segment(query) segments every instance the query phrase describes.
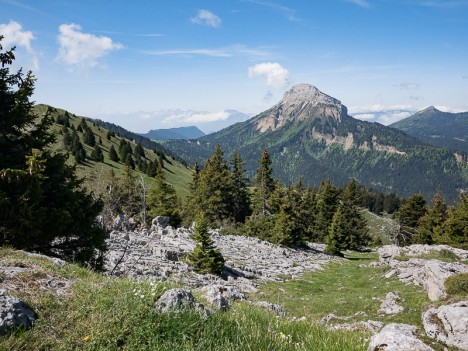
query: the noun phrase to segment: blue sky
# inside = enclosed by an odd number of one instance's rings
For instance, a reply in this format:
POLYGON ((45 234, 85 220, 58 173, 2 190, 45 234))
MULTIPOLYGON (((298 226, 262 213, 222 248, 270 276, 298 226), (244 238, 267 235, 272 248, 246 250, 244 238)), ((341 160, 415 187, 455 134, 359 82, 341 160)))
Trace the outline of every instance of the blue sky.
POLYGON ((16 45, 17 66, 32 69, 38 78, 34 101, 67 109, 74 113, 116 122, 132 130, 139 131, 200 123, 226 119, 225 109, 232 109, 251 114, 259 113, 276 103, 287 89, 297 83, 311 83, 324 92, 342 101, 356 117, 387 124, 432 104, 448 111, 468 111, 468 0, 329 0, 325 1, 265 0, 160 1, 50 0, 0 0, 0 33, 4 35, 3 46, 16 45), (179 115, 172 111, 177 109, 189 110, 179 115))

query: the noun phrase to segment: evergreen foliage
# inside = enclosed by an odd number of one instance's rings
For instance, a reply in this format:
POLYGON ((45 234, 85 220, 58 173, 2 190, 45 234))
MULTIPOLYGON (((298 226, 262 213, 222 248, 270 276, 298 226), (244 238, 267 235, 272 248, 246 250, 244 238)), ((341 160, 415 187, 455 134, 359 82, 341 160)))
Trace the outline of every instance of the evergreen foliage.
POLYGON ((342 206, 340 206, 335 213, 334 213, 327 240, 327 244, 325 252, 332 255, 343 256, 341 251, 346 249, 347 245, 347 233, 348 227, 345 216, 343 215, 342 206))
POLYGON ((339 193, 338 188, 331 184, 330 179, 326 179, 328 180, 322 182, 319 188, 317 196, 317 215, 315 223, 314 233, 314 237, 316 240, 323 241, 330 229, 332 222, 333 217, 338 205, 338 199, 339 193))
POLYGON ((263 149, 259 162, 259 166, 256 171, 255 184, 256 186, 254 194, 254 214, 263 216, 269 214, 269 208, 270 206, 269 199, 271 195, 275 188, 275 182, 272 176, 272 172, 271 161, 270 155, 266 149, 263 149))
POLYGON ((103 162, 104 160, 104 156, 102 151, 98 144, 96 144, 91 154, 91 157, 94 161, 99 162, 103 162))
POLYGON ((115 149, 113 145, 112 145, 109 150, 109 158, 110 160, 115 162, 119 162, 120 160, 115 149))
POLYGON ((224 266, 224 259, 220 251, 215 249, 213 240, 212 240, 208 231, 209 221, 203 214, 197 220, 195 226, 195 230, 191 237, 196 241, 196 245, 193 251, 187 255, 186 262, 193 267, 196 272, 202 274, 209 273, 219 275, 221 274, 224 266))
POLYGON ((21 70, 11 74, 9 67, 14 59, 13 50, 3 52, 0 44, 0 206, 0 245, 10 245, 19 249, 35 251, 99 268, 103 265, 102 254, 106 247, 105 241, 106 233, 97 225, 96 218, 102 207, 102 203, 82 188, 82 181, 77 179, 74 168, 66 164, 66 155, 51 152, 48 147, 55 139, 50 129, 52 121, 48 114, 38 121, 32 111, 33 104, 30 100, 34 90, 35 79, 31 71, 24 75, 21 70))
POLYGON ((243 169, 243 161, 240 154, 238 152, 234 152, 231 161, 231 174, 230 174, 232 185, 231 206, 232 216, 235 222, 245 222, 246 217, 250 215, 251 213, 249 192, 247 187, 247 183, 248 179, 246 178, 245 173, 243 169))
POLYGON ((449 210, 449 215, 447 220, 444 225, 446 233, 450 241, 459 245, 463 244, 466 249, 468 241, 468 194, 462 193, 460 196, 460 200, 456 207, 451 207, 449 210))
POLYGON ((169 225, 176 226, 180 224, 181 220, 180 214, 178 209, 179 205, 179 200, 176 194, 174 187, 167 182, 164 172, 161 167, 157 167, 155 182, 148 196, 147 203, 150 213, 153 217, 160 216, 168 216, 170 219, 169 225))

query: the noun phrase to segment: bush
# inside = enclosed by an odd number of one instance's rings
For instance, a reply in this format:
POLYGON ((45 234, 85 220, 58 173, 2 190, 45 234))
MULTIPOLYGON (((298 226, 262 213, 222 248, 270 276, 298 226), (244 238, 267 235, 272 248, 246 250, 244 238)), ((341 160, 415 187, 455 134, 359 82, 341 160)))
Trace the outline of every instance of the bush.
POLYGON ((468 273, 465 273, 461 274, 453 275, 446 279, 444 283, 447 293, 453 295, 464 295, 468 294, 468 273))

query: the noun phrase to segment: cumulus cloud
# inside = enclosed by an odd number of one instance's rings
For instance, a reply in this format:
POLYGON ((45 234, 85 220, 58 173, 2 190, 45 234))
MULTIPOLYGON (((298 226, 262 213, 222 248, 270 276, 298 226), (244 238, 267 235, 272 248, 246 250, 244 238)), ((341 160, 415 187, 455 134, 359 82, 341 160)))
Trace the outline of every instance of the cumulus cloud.
POLYGON ((421 86, 417 83, 407 82, 403 83, 402 83, 399 85, 401 89, 408 90, 414 90, 419 88, 421 86))
POLYGON ((465 112, 466 110, 455 108, 450 107, 442 105, 435 105, 434 107, 438 110, 444 112, 456 113, 465 112))
POLYGON ((282 66, 278 63, 263 63, 257 64, 248 68, 248 75, 250 79, 257 76, 264 77, 266 81, 266 85, 275 88, 281 88, 287 85, 289 76, 289 71, 282 66))
POLYGON ((120 49, 123 47, 121 44, 113 42, 111 38, 104 36, 96 36, 92 34, 81 32, 81 26, 75 24, 63 24, 59 26, 59 34, 58 39, 60 46, 57 59, 64 64, 86 69, 94 67, 98 65, 99 59, 114 50, 120 49))
POLYGON ((171 115, 163 119, 163 122, 167 122, 190 123, 205 123, 225 120, 229 118, 230 114, 224 110, 222 111, 202 113, 204 112, 197 113, 192 111, 188 111, 185 113, 180 113, 171 115))
POLYGON ((32 47, 31 43, 35 38, 31 31, 25 31, 19 23, 11 20, 8 24, 0 24, 0 35, 4 35, 4 39, 2 40, 2 44, 5 48, 9 48, 14 46, 22 48, 26 50, 30 57, 32 61, 32 69, 36 71, 39 67, 38 57, 36 52, 32 47))
POLYGON ((221 18, 216 15, 208 10, 202 10, 199 10, 197 16, 191 18, 192 23, 194 23, 202 25, 216 28, 220 26, 221 22, 221 18))

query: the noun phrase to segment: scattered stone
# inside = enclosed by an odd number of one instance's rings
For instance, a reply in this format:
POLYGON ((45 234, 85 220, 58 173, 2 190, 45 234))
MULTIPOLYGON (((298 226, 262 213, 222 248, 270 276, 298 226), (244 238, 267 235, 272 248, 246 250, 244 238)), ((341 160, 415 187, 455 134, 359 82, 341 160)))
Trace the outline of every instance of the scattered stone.
POLYGON ((173 311, 182 311, 188 308, 193 308, 195 305, 195 301, 193 296, 190 290, 186 289, 179 288, 175 288, 167 291, 162 295, 156 303, 156 308, 162 312, 165 313, 173 311))
POLYGON ((382 301, 380 308, 378 312, 382 314, 392 315, 400 313, 405 310, 403 306, 398 305, 398 301, 401 299, 398 293, 399 292, 389 292, 386 296, 385 300, 382 301))
POLYGON ((282 306, 264 301, 257 301, 251 304, 255 305, 254 306, 265 309, 273 313, 278 316, 282 317, 286 317, 288 313, 284 310, 282 306))
POLYGON ((4 335, 14 329, 19 328, 23 328, 27 329, 31 327, 37 318, 36 314, 27 304, 15 297, 10 296, 0 295, 0 335, 4 335))
POLYGON ((423 322, 426 334, 430 337, 440 341, 450 346, 455 346, 464 350, 468 350, 468 301, 464 301, 452 304, 440 306, 439 308, 429 308, 423 315, 423 322))
POLYGON ((372 337, 367 351, 404 351, 408 350, 415 351, 434 351, 432 348, 425 344, 416 337, 416 327, 412 325, 392 323, 387 325, 377 334, 372 337))
POLYGON ((156 216, 152 221, 152 230, 154 225, 154 227, 166 228, 170 220, 170 218, 166 216, 156 216))
POLYGON ((337 324, 329 326, 330 331, 331 330, 337 330, 358 331, 368 331, 374 334, 378 333, 383 327, 384 325, 382 322, 378 321, 369 320, 367 321, 360 321, 353 323, 347 323, 337 324))
POLYGON ((233 287, 217 284, 206 286, 200 290, 205 293, 205 297, 210 304, 217 310, 222 309, 227 309, 231 307, 229 301, 230 300, 245 300, 245 295, 233 287))
POLYGON ((428 296, 431 301, 435 301, 447 298, 444 283, 447 278, 455 274, 468 273, 468 265, 457 262, 443 262, 435 259, 429 260, 414 258, 435 251, 446 250, 453 253, 461 259, 468 257, 468 251, 454 248, 444 245, 437 245, 433 246, 425 245, 411 245, 407 247, 399 247, 392 245, 387 245, 380 248, 378 251, 380 258, 379 265, 388 265, 392 268, 384 277, 389 278, 394 275, 402 282, 414 284, 423 287, 427 292, 428 296), (402 261, 395 258, 402 255, 413 258, 402 261))

